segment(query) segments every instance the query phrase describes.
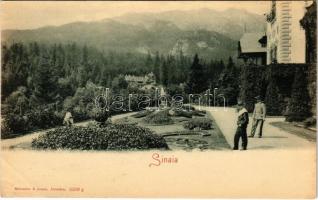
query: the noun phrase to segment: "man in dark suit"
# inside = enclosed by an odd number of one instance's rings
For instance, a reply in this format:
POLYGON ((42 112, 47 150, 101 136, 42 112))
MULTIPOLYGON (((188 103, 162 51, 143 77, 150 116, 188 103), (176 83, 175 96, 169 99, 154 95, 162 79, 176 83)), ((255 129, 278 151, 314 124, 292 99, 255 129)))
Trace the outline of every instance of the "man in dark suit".
POLYGON ((247 131, 246 131, 249 120, 248 115, 248 111, 244 108, 243 103, 243 102, 239 100, 238 102, 237 109, 238 113, 237 128, 234 138, 234 145, 233 150, 238 150, 239 142, 240 138, 242 138, 242 150, 246 150, 247 148, 248 140, 247 135, 247 131))

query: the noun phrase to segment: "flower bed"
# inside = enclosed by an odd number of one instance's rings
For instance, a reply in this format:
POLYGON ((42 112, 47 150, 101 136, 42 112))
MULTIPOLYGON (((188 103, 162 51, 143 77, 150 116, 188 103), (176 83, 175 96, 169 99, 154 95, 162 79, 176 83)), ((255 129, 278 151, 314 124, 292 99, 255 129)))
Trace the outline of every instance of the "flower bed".
POLYGON ((136 149, 140 150, 153 149, 169 149, 163 137, 153 134, 149 129, 141 127, 135 125, 125 124, 113 124, 105 127, 66 127, 58 128, 45 134, 40 136, 32 141, 32 147, 42 149, 62 149, 95 150, 132 150, 136 149))
POLYGON ((153 112, 155 111, 148 110, 144 110, 142 111, 141 111, 137 113, 132 115, 132 117, 137 118, 141 118, 146 116, 152 113, 153 112))
POLYGON ((207 130, 212 128, 212 120, 208 118, 194 118, 184 123, 184 128, 191 130, 197 128, 204 130, 207 130))
POLYGON ((145 117, 144 120, 146 123, 156 125, 163 125, 172 124, 173 122, 173 121, 169 115, 169 110, 161 110, 163 111, 158 111, 150 114, 145 117))

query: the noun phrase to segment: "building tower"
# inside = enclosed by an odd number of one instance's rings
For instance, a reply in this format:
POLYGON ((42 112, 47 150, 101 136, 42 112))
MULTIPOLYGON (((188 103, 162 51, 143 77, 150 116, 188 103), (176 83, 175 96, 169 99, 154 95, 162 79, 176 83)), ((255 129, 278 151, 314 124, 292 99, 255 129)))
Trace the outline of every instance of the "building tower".
POLYGON ((271 9, 267 16, 267 64, 276 63, 305 63, 305 30, 301 27, 299 22, 303 17, 305 13, 307 2, 305 1, 272 1, 271 9))

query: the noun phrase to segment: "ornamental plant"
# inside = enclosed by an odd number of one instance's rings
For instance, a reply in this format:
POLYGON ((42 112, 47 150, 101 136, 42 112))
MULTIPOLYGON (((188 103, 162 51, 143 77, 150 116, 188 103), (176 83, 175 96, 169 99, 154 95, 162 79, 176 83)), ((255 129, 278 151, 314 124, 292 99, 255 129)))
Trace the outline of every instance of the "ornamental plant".
POLYGON ((136 150, 159 149, 168 149, 166 142, 163 137, 155 134, 149 129, 129 124, 110 124, 109 126, 103 127, 62 127, 48 132, 40 136, 32 141, 32 147, 39 149, 58 149, 81 150, 136 150))
POLYGON ((184 123, 184 128, 191 130, 197 128, 204 130, 207 130, 212 128, 212 120, 208 118, 194 118, 184 123))
POLYGON ((169 115, 169 110, 162 110, 160 111, 156 111, 148 115, 144 118, 144 121, 149 124, 160 125, 172 124, 173 122, 173 121, 169 115))

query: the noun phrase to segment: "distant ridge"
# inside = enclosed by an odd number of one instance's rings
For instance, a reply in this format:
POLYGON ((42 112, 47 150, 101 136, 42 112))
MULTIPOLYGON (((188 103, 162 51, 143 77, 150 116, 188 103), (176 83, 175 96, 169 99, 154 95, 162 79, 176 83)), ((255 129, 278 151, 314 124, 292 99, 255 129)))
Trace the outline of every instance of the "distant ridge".
POLYGON ((6 30, 2 31, 2 41, 8 44, 15 42, 35 42, 48 44, 63 43, 70 43, 74 42, 80 45, 85 45, 92 46, 104 51, 131 52, 144 53, 154 53, 158 51, 162 53, 171 54, 182 53, 186 55, 192 55, 198 52, 201 56, 213 59, 216 58, 228 58, 228 56, 235 56, 237 46, 237 42, 244 32, 244 26, 246 26, 249 32, 258 32, 264 30, 265 22, 262 16, 250 13, 244 10, 234 9, 230 9, 223 11, 216 11, 204 8, 199 10, 181 11, 178 10, 159 13, 130 13, 117 17, 90 22, 78 22, 70 23, 59 26, 47 26, 31 30, 6 30))

